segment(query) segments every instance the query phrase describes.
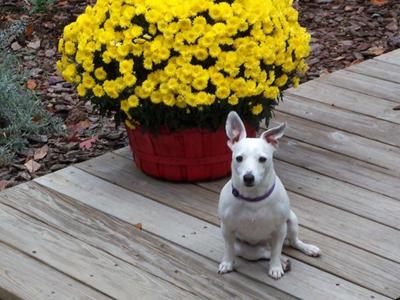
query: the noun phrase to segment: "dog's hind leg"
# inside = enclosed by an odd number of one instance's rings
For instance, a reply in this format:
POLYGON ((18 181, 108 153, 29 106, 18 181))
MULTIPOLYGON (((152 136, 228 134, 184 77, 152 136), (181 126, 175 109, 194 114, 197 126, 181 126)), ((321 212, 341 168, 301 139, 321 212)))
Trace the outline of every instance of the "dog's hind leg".
MULTIPOLYGON (((251 261, 255 261, 263 259, 269 260, 271 254, 269 249, 267 245, 252 245, 245 242, 239 241, 241 240, 236 240, 234 246, 235 251, 235 255, 251 261)), ((290 262, 288 258, 283 256, 281 256, 281 261, 283 270, 286 272, 290 270, 290 262)))
POLYGON ((287 221, 288 229, 287 238, 289 242, 289 245, 293 247, 310 256, 319 256, 321 251, 318 247, 311 244, 307 244, 302 241, 298 238, 298 232, 299 228, 297 216, 295 215, 293 211, 290 212, 289 220, 287 221))

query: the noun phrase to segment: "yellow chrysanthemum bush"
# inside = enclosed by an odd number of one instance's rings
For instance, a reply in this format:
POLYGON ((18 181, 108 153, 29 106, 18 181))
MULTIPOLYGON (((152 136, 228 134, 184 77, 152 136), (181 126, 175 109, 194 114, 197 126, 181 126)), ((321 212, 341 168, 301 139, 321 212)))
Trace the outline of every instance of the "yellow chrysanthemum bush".
POLYGON ((173 130, 192 127, 215 129, 222 125, 229 111, 236 110, 246 121, 255 126, 264 118, 269 120, 273 108, 277 103, 282 90, 299 82, 298 76, 306 71, 305 57, 309 55, 309 34, 298 22, 298 13, 292 6, 292 0, 167 0, 98 0, 93 7, 89 7, 72 23, 65 27, 63 37, 59 42, 59 52, 63 55, 56 65, 66 80, 75 84, 79 95, 93 101, 103 113, 115 112, 117 121, 123 121, 130 127, 139 125, 156 133, 161 125, 173 130))

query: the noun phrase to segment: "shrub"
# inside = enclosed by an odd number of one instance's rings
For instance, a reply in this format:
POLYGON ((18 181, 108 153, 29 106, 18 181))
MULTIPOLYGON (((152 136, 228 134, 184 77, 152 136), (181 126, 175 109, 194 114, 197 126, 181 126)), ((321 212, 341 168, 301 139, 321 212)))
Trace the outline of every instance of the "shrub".
POLYGON ((15 57, 0 50, 0 165, 9 163, 15 151, 25 148, 28 142, 27 137, 41 134, 58 133, 63 132, 60 120, 51 117, 42 107, 40 102, 37 98, 34 93, 22 87, 26 79, 15 57))
POLYGON ((117 112, 116 117, 124 121, 131 127, 140 124, 142 128, 157 132, 161 125, 173 130, 188 127, 199 127, 215 129, 222 125, 229 111, 236 110, 248 122, 256 126, 263 117, 268 120, 282 90, 292 85, 298 85, 298 75, 306 70, 304 59, 309 53, 309 34, 299 25, 297 12, 292 6, 292 0, 229 0, 223 1, 197 0, 99 0, 93 7, 88 6, 84 13, 73 23, 65 27, 59 46, 62 57, 57 65, 64 78, 75 84, 79 95, 92 100, 103 113, 117 112))
POLYGON ((55 0, 29 0, 32 6, 31 11, 32 13, 36 13, 45 11, 47 7, 55 2, 55 0))

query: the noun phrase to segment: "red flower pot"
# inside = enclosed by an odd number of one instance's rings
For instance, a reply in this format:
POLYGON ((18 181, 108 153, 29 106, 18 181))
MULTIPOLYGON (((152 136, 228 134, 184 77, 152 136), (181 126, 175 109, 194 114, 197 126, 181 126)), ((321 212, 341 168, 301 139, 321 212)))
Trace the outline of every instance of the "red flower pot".
MULTIPOLYGON (((147 174, 154 177, 171 181, 202 181, 218 179, 227 176, 230 172, 231 152, 227 145, 227 139, 224 126, 222 126, 216 131, 211 131, 195 128, 182 130, 175 132, 171 132, 166 129, 162 129, 159 133, 155 135, 148 132, 142 132, 140 128, 133 129, 127 128, 128 136, 134 159, 137 167, 147 174)), ((246 126, 248 136, 254 137, 256 133, 254 128, 246 126)))

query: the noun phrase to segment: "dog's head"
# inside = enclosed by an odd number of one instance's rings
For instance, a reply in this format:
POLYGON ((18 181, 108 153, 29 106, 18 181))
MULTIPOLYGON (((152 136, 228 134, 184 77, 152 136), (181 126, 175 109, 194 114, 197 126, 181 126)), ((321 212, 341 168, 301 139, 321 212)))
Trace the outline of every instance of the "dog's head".
POLYGON ((229 113, 226 123, 226 133, 228 137, 228 145, 232 152, 232 177, 234 181, 248 187, 255 186, 264 180, 273 167, 272 161, 274 152, 278 146, 278 141, 283 135, 285 127, 285 122, 276 127, 268 130, 261 134, 260 138, 246 138, 246 131, 243 123, 239 116, 236 112, 233 111, 229 113))

